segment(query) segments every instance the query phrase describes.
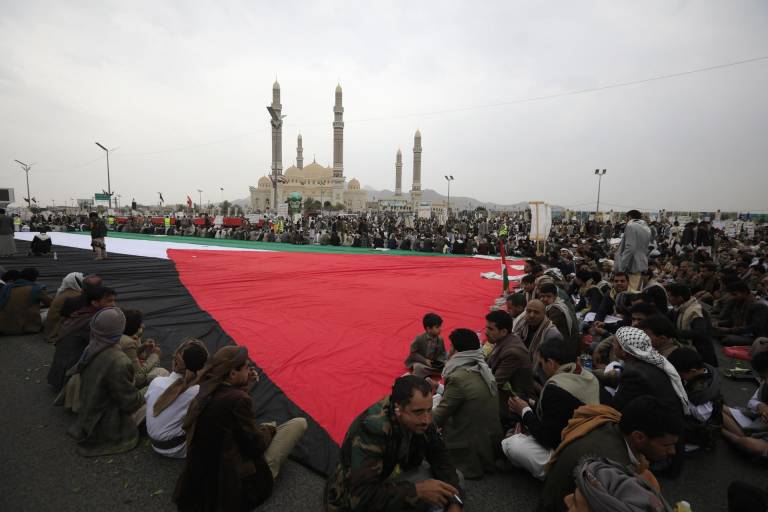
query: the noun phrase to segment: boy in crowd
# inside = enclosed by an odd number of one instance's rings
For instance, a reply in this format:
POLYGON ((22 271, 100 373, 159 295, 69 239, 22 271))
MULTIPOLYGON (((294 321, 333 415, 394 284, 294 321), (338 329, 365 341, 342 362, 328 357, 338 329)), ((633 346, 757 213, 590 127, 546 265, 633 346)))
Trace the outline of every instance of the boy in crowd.
POLYGON ((413 375, 424 378, 441 373, 447 359, 447 355, 444 342, 440 335, 443 320, 440 316, 434 313, 427 313, 423 319, 424 333, 416 337, 411 345, 410 352, 405 362, 405 365, 413 375))

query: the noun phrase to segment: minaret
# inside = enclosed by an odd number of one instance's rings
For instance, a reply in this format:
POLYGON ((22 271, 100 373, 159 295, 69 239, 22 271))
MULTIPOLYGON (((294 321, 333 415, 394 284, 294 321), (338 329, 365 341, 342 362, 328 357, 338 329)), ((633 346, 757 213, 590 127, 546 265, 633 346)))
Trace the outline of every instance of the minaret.
POLYGON ((297 140, 297 150, 296 167, 299 169, 303 169, 303 151, 302 138, 301 134, 299 134, 297 140))
POLYGON ((402 196, 402 153, 399 148, 396 155, 396 162, 395 167, 396 173, 395 196, 402 196))
POLYGON ((414 208, 418 207, 421 197, 421 156, 422 152, 421 135, 420 131, 418 129, 415 134, 413 153, 413 181, 411 193, 412 200, 414 204, 414 208))
POLYGON ((333 110, 334 114, 333 131, 334 137, 333 160, 333 178, 343 178, 343 129, 344 125, 343 121, 342 88, 338 84, 335 90, 335 105, 333 110))
POLYGON ((281 114, 282 106, 280 102, 280 85, 276 80, 273 86, 273 99, 270 106, 271 110, 272 142, 272 170, 273 174, 282 175, 282 118, 281 114))

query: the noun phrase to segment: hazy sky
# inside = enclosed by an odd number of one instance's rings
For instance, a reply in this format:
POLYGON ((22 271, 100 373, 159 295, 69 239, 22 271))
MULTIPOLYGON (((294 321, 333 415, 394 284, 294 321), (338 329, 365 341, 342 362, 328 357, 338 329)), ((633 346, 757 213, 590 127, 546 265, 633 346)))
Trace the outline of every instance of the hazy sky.
POLYGON ((456 176, 450 193, 504 204, 537 199, 565 206, 594 207, 597 186, 594 168, 607 168, 601 193, 604 207, 768 210, 768 60, 597 92, 498 106, 490 105, 649 78, 768 55, 768 4, 764 0, 744 1, 455 1, 387 2, 219 1, 148 2, 0 0, 0 186, 16 187, 17 197, 25 196, 24 174, 13 161, 37 162, 30 173, 32 194, 43 203, 70 201, 106 188, 106 159, 94 142, 118 148, 110 158, 112 187, 126 201, 154 202, 161 190, 167 202, 180 202, 204 189, 203 200, 231 199, 243 198, 271 166, 268 105, 275 76, 280 80, 284 110, 284 168, 294 163, 296 133, 303 134, 305 162, 332 162, 332 103, 337 80, 345 91, 345 176, 376 188, 394 188, 395 152, 403 148, 403 187, 411 185, 413 134, 418 127, 423 135, 422 187, 445 192, 444 173, 456 176))

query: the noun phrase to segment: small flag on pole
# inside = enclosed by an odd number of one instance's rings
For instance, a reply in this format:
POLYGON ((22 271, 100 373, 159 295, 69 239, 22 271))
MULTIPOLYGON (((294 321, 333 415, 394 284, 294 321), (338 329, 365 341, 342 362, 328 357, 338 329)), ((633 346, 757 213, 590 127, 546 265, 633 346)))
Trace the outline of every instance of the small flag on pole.
POLYGON ((187 196, 187 204, 189 208, 192 208, 192 204, 193 204, 192 200, 190 196, 187 196))
POLYGON ((508 271, 505 254, 504 242, 501 238, 499 242, 500 244, 501 266, 502 279, 503 285, 503 294, 507 294, 509 290, 509 282, 508 271))

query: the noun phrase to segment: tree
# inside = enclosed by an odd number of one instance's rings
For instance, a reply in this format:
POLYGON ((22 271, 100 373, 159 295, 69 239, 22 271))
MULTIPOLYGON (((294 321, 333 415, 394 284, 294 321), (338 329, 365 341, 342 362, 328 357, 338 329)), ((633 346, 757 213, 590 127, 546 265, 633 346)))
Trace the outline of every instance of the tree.
POLYGON ((304 202, 303 207, 306 213, 313 213, 319 211, 321 207, 320 201, 311 198, 307 198, 304 202))
POLYGON ((229 201, 225 200, 218 205, 221 209, 222 214, 226 214, 227 210, 232 207, 232 205, 229 201))

